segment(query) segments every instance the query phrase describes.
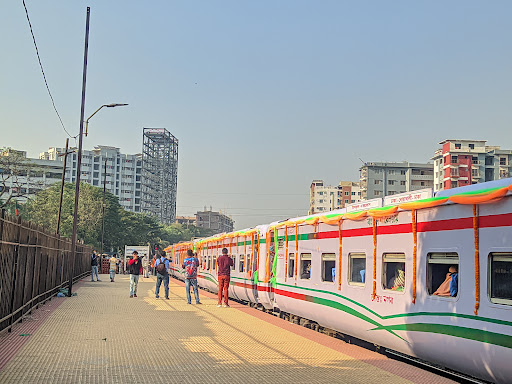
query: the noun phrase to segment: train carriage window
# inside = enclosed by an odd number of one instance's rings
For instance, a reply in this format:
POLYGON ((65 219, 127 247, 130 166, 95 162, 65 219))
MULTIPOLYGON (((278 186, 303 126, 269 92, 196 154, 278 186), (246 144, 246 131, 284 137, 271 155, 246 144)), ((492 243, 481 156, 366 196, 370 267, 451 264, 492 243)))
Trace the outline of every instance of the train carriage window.
POLYGON ((288 277, 292 278, 293 276, 294 278, 295 270, 295 254, 293 253, 289 253, 288 268, 288 277))
POLYGON ((235 270, 236 266, 236 255, 232 255, 234 256, 231 256, 233 263, 232 263, 233 265, 231 267, 232 270, 235 270))
POLYGON ((366 255, 363 253, 349 253, 349 284, 354 285, 359 285, 363 286, 365 284, 366 266, 366 255))
POLYGON ((405 274, 405 253, 388 253, 383 255, 383 272, 382 285, 384 289, 396 291, 404 291, 406 279, 405 274))
POLYGON ((239 272, 244 272, 244 265, 245 259, 245 255, 240 255, 239 264, 239 272))
POLYGON ((205 269, 210 270, 211 268, 211 256, 207 256, 207 268, 205 269))
POLYGON ((216 267, 217 257, 214 255, 212 259, 212 270, 216 270, 216 267))
POLYGON ((489 296, 492 303, 512 305, 512 253, 491 253, 489 256, 489 278, 490 282, 489 289, 489 296))
POLYGON ((457 297, 458 293, 459 268, 459 257, 457 253, 451 252, 440 252, 438 253, 429 253, 427 256, 427 290, 429 295, 432 295, 446 297, 457 297))
POLYGON ((334 282, 335 280, 335 274, 336 258, 335 260, 336 255, 333 253, 325 253, 323 254, 322 255, 322 281, 327 282, 334 282))
POLYGON ((300 256, 300 278, 303 279, 310 279, 311 275, 311 264, 312 260, 311 255, 310 253, 302 253, 300 256))

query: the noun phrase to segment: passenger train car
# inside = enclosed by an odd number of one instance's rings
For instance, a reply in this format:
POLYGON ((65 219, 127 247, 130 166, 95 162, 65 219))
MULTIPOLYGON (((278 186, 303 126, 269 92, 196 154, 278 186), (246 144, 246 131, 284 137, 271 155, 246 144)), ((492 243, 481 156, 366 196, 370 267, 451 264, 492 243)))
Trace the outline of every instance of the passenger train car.
POLYGON ((183 278, 182 262, 188 249, 194 249, 202 263, 197 280, 201 287, 217 292, 216 259, 225 246, 234 260, 229 292, 230 297, 262 306, 267 309, 294 314, 345 334, 485 380, 501 383, 512 383, 512 178, 444 191, 433 197, 423 198, 419 192, 360 203, 357 210, 347 208, 326 213, 292 219, 170 246, 168 250, 173 254, 172 270, 176 277, 183 278))

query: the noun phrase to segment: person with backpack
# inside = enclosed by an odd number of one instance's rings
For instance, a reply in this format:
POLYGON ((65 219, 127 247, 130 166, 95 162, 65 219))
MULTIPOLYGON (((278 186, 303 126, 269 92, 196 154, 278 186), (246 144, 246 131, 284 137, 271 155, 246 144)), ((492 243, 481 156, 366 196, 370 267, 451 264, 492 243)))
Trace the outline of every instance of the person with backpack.
POLYGON ((230 276, 231 268, 233 265, 233 259, 228 256, 228 249, 223 247, 222 251, 222 255, 217 259, 218 289, 218 303, 217 307, 221 307, 222 298, 224 292, 224 302, 222 305, 222 307, 229 307, 228 301, 229 297, 228 292, 230 280, 230 276))
POLYGON ((137 297, 137 291, 139 276, 142 272, 142 262, 138 257, 138 253, 135 249, 132 254, 132 259, 128 261, 129 268, 130 274, 130 298, 137 297))
POLYGON ((196 304, 201 304, 199 297, 197 279, 197 269, 199 265, 199 259, 195 256, 193 251, 189 249, 187 252, 187 258, 185 258, 183 262, 182 267, 185 271, 185 284, 188 304, 191 304, 191 300, 190 287, 192 285, 196 302, 196 304))
POLYGON ((99 281, 100 281, 98 274, 98 257, 96 251, 93 251, 91 258, 91 280, 93 283, 94 279, 94 275, 96 275, 96 280, 99 281))
POLYGON ((169 301, 169 276, 168 271, 170 266, 169 260, 166 259, 166 252, 161 250, 160 258, 157 259, 155 263, 155 267, 157 275, 156 288, 155 292, 157 300, 159 297, 160 287, 162 283, 164 283, 165 299, 169 301))

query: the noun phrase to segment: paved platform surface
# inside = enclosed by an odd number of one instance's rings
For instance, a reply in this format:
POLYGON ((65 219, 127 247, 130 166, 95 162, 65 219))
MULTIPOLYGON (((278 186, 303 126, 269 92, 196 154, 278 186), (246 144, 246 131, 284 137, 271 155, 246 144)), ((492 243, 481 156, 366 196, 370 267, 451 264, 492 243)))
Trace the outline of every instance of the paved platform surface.
POLYGON ((170 279, 170 300, 155 299, 155 277, 140 280, 138 298, 129 298, 129 277, 118 275, 112 284, 107 275, 101 275, 102 282, 83 281, 76 285, 78 296, 70 298, 55 298, 34 313, 11 333, 0 335, 0 383, 248 383, 453 383, 453 381, 299 326, 240 304, 233 302, 231 308, 218 308, 215 296, 200 290, 202 305, 187 305, 183 283, 170 279), (28 332, 31 336, 19 336, 28 332))

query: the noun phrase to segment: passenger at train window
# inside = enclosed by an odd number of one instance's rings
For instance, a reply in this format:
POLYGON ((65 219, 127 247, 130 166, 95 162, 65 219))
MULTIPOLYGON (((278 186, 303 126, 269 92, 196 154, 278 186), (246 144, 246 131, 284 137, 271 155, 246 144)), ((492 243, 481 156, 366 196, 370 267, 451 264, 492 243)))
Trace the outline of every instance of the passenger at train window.
POLYGON ((456 252, 436 252, 427 254, 427 289, 429 294, 432 295, 444 297, 457 297, 458 293, 458 271, 459 257, 456 252), (450 293, 450 285, 452 289, 450 293))
POLYGON ((434 295, 452 297, 456 297, 458 292, 458 274, 457 267, 453 265, 449 267, 449 271, 446 275, 445 279, 438 288, 433 294, 434 295))
POLYGON ((310 279, 311 275, 311 254, 301 254, 300 267, 301 275, 301 279, 310 279))
POLYGON ((405 273, 404 269, 403 269, 399 267, 395 270, 395 275, 389 280, 388 285, 388 289, 394 290, 397 291, 403 291, 403 290, 405 286, 405 273))
POLYGON ((383 256, 383 281, 382 279, 383 288, 385 289, 397 291, 403 291, 405 287, 406 276, 405 273, 405 253, 384 253, 383 256))

